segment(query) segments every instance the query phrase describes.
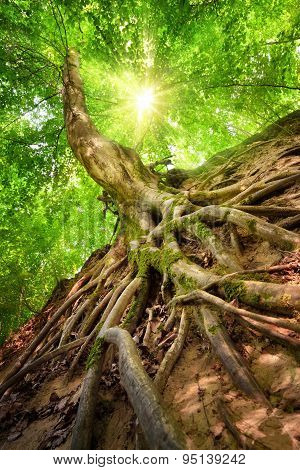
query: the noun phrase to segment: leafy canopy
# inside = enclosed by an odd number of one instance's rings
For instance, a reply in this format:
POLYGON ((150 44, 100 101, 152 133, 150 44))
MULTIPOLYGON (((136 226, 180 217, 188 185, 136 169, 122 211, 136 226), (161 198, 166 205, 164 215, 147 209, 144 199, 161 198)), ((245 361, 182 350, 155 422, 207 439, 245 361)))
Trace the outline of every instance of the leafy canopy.
POLYGON ((2 0, 0 7, 0 27, 1 46, 0 57, 1 123, 0 268, 2 279, 0 290, 1 326, 0 339, 30 316, 30 308, 39 309, 58 279, 74 274, 91 251, 109 241, 114 223, 113 215, 104 218, 101 203, 95 199, 101 190, 87 176, 72 156, 66 141, 61 100, 61 69, 67 48, 71 46, 79 49, 89 111, 101 132, 127 146, 135 147, 146 163, 172 155, 174 164, 183 167, 197 166, 216 152, 239 142, 263 126, 297 108, 300 45, 299 10, 294 0, 113 0, 51 0, 44 2, 36 0, 2 0))

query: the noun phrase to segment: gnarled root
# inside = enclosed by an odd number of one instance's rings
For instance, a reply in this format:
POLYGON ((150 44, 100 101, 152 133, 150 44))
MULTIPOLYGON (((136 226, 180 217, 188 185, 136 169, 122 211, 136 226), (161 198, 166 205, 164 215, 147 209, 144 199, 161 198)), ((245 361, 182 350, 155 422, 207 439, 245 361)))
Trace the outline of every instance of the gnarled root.
POLYGON ((248 213, 229 207, 213 206, 206 206, 190 215, 184 216, 180 219, 186 219, 185 223, 194 221, 197 216, 204 221, 226 221, 234 224, 242 228, 247 229, 250 234, 256 235, 266 240, 284 250, 296 250, 300 248, 300 236, 297 234, 289 231, 270 223, 264 221, 253 215, 249 215, 248 213))
POLYGON ((278 330, 276 326, 271 325, 267 325, 252 319, 248 318, 240 317, 238 321, 251 329, 259 332, 273 340, 274 340, 284 345, 288 344, 290 346, 295 349, 299 350, 300 344, 299 339, 289 336, 289 330, 285 334, 278 330))
POLYGON ((218 402, 218 409, 221 416, 227 428, 235 439, 240 448, 245 449, 250 449, 245 436, 241 434, 234 422, 234 420, 231 412, 223 400, 219 399, 218 402))
POLYGON ((18 382, 25 377, 26 374, 32 371, 39 366, 45 362, 52 359, 73 349, 81 345, 85 340, 85 338, 81 338, 74 341, 52 351, 47 353, 35 360, 26 365, 15 374, 8 379, 1 385, 0 390, 0 397, 9 389, 18 382))
MULTIPOLYGON (((270 407, 270 405, 248 368, 244 360, 236 350, 229 336, 223 326, 220 322, 217 314, 214 309, 207 305, 204 304, 200 306, 200 310, 206 334, 212 345, 217 355, 222 362, 225 368, 229 372, 234 384, 248 396, 261 403, 265 406, 270 407)), ((199 314, 195 314, 196 321, 201 328, 203 328, 199 314)))
POLYGON ((185 438, 179 431, 175 423, 163 405, 162 400, 151 380, 144 369, 138 354, 136 346, 129 333, 119 328, 109 328, 105 334, 105 340, 118 346, 119 352, 119 368, 122 383, 128 395, 128 397, 134 409, 149 446, 152 449, 182 449, 186 448, 185 438))
POLYGON ((96 342, 98 341, 100 349, 95 356, 93 362, 90 366, 83 383, 77 415, 72 437, 71 449, 89 449, 91 446, 92 433, 94 416, 97 398, 96 398, 101 374, 104 362, 104 352, 101 347, 104 335, 108 329, 119 323, 124 312, 129 303, 141 284, 142 278, 134 278, 128 285, 110 311, 107 310, 108 306, 102 317, 102 327, 96 338, 96 342))
MULTIPOLYGON (((219 308, 220 310, 225 312, 230 313, 247 318, 260 322, 267 323, 272 325, 290 330, 295 332, 300 333, 300 325, 287 320, 284 320, 270 316, 262 315, 251 312, 242 308, 238 308, 231 304, 209 293, 202 290, 195 290, 186 295, 179 296, 174 298, 172 302, 181 302, 185 303, 199 301, 204 301, 212 304, 219 308)), ((300 340, 295 340, 295 343, 298 343, 298 347, 300 347, 300 340)))
MULTIPOLYGON (((98 284, 100 278, 96 278, 95 280, 91 281, 85 285, 69 297, 44 326, 29 346, 25 351, 18 359, 12 368, 8 372, 4 378, 3 383, 7 381, 9 378, 14 376, 22 367, 40 343, 44 340, 54 324, 56 324, 66 310, 85 292, 98 284)), ((1 386, 0 388, 0 397, 1 395, 1 386)))
POLYGON ((154 382, 158 390, 162 392, 167 382, 172 370, 178 359, 180 355, 184 345, 185 340, 187 336, 190 325, 190 320, 187 313, 183 307, 181 318, 178 334, 174 342, 165 355, 163 361, 162 361, 155 377, 154 382))

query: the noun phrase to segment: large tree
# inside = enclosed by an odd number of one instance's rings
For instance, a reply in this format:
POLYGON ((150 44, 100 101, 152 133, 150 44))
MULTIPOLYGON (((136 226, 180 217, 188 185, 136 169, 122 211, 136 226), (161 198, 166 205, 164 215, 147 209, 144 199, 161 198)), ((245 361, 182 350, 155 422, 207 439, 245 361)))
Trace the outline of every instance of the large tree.
MULTIPOLYGON (((91 259, 59 304, 42 323, 40 330, 7 372, 0 391, 7 394, 20 379, 45 361, 75 349, 69 375, 74 372, 86 350, 92 344, 72 440, 72 448, 90 448, 99 380, 107 364, 111 343, 117 346, 121 378, 148 445, 153 448, 184 448, 188 445, 184 432, 179 432, 173 418, 163 404, 161 395, 189 333, 197 328, 210 344, 232 381, 232 386, 241 391, 253 405, 274 413, 270 390, 263 389, 235 338, 241 324, 246 344, 250 338, 269 338, 272 344, 283 343, 283 354, 289 355, 288 349, 297 350, 300 344, 300 328, 294 313, 300 309, 300 288, 298 283, 284 283, 281 273, 299 268, 299 208, 296 203, 299 180, 299 144, 300 126, 299 111, 294 111, 243 142, 220 152, 195 168, 169 168, 172 157, 169 152, 176 149, 168 133, 161 136, 162 116, 153 125, 150 120, 132 149, 103 135, 101 118, 94 122, 86 103, 86 94, 81 76, 79 48, 86 50, 85 33, 90 47, 95 46, 94 37, 100 35, 117 69, 122 61, 113 33, 115 23, 121 32, 130 24, 130 32, 119 38, 126 50, 132 48, 138 57, 126 59, 133 68, 145 68, 145 58, 138 55, 140 40, 149 47, 150 41, 135 35, 135 14, 140 8, 149 20, 155 17, 155 3, 130 6, 125 2, 126 10, 115 1, 107 8, 100 3, 66 2, 66 19, 78 22, 82 38, 76 41, 74 29, 67 33, 67 22, 58 6, 51 2, 52 17, 40 9, 37 13, 49 29, 56 25, 64 47, 63 54, 54 39, 42 37, 50 45, 52 57, 18 41, 6 44, 7 53, 17 53, 17 64, 25 56, 42 61, 42 67, 53 67, 55 73, 60 59, 62 87, 59 98, 63 101, 65 130, 73 154, 103 191, 100 199, 118 215, 119 225, 116 239, 102 257, 96 256, 91 259), (136 344, 141 325, 145 325, 142 345, 155 355, 163 342, 174 341, 160 362, 153 383, 144 369, 136 344), (161 329, 152 335, 151 326, 158 297, 161 305, 161 329), (154 145, 156 158, 142 159, 138 151, 146 153, 150 144, 154 145), (146 137, 152 124, 154 129, 152 141, 146 137), (76 48, 69 45, 73 38, 76 48), (80 14, 86 23, 81 25, 80 14)), ((226 45, 219 50, 217 44, 211 59, 207 49, 188 48, 177 61, 176 80, 162 80, 171 66, 163 55, 163 41, 174 43, 167 57, 169 61, 186 38, 196 47, 200 37, 223 38, 221 30, 233 22, 245 39, 248 35, 241 17, 229 12, 227 4, 199 2, 167 2, 159 11, 158 20, 164 20, 156 57, 157 64, 155 80, 151 54, 146 54, 150 71, 146 77, 147 89, 162 74, 160 88, 153 88, 157 106, 167 107, 165 93, 174 93, 178 100, 177 117, 168 116, 168 123, 184 126, 189 117, 179 111, 181 104, 196 108, 190 119, 199 114, 207 120, 200 131, 207 136, 203 148, 214 138, 214 121, 220 110, 214 109, 218 94, 208 106, 205 93, 210 90, 225 90, 221 100, 237 99, 236 114, 227 123, 227 130, 240 125, 247 127, 248 109, 239 123, 239 107, 249 105, 263 89, 272 90, 263 97, 273 103, 280 93, 287 93, 277 109, 286 102, 292 112, 294 93, 299 89, 293 74, 285 76, 285 60, 290 67, 296 60, 293 53, 281 56, 279 72, 270 51, 251 69, 255 56, 251 50, 249 63, 239 60, 234 72, 220 60, 223 51, 233 63, 243 51, 243 46, 235 53, 226 45), (197 54, 203 66, 190 70, 191 59, 196 60, 197 54), (255 89, 254 93, 241 100, 240 90, 255 89), (225 16, 214 26, 215 8, 225 16), (202 17, 207 28, 204 33, 196 21, 202 17), (194 99, 195 95, 202 95, 202 102, 194 99), (185 88, 174 92, 182 82, 185 88)), ((245 444, 226 404, 220 398, 219 411, 240 445, 245 444)), ((23 41, 26 28, 37 33, 39 26, 20 20, 19 29, 23 41)), ((128 133, 131 109, 127 103, 121 114, 128 133)), ((37 100, 40 89, 35 86, 35 103, 58 97, 57 91, 37 100)), ((190 152, 200 157, 195 143, 201 136, 194 134, 190 141, 190 152)), ((291 32, 283 45, 295 42, 293 28, 291 32)), ((271 45, 281 41, 279 29, 271 45)), ((139 96, 140 113, 146 109, 139 96)), ((107 86, 107 100, 111 99, 112 90, 107 86)), ((103 86, 100 99, 105 100, 106 92, 103 86)), ((232 114, 236 103, 227 107, 232 114)), ((91 79, 85 71, 87 86, 91 79)), ((111 73, 102 61, 105 73, 111 73)), ((189 144, 189 136, 185 134, 183 139, 189 144)), ((211 149, 218 147, 216 139, 211 149)), ((17 1, 18 8, 26 8, 17 1)))

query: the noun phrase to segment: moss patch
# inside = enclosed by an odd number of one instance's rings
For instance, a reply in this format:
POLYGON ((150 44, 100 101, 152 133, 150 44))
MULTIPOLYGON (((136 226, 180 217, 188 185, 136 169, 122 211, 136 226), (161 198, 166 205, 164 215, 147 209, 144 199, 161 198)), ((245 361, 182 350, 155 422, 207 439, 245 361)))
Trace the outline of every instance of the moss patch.
POLYGON ((86 368, 87 370, 92 367, 99 357, 100 357, 103 350, 103 346, 105 341, 104 337, 97 337, 90 351, 88 358, 87 357, 86 368))
POLYGON ((212 335, 213 335, 217 334, 220 329, 221 329, 222 325, 219 323, 215 323, 217 324, 211 325, 211 326, 207 328, 207 331, 212 335))
POLYGON ((255 233, 256 229, 256 220, 252 219, 247 221, 247 226, 250 233, 255 233))
POLYGON ((230 301, 234 299, 238 299, 245 294, 245 289, 244 285, 242 281, 224 281, 223 285, 222 286, 224 290, 226 300, 230 301))
POLYGON ((198 283, 197 282, 186 275, 182 273, 178 279, 178 282, 180 285, 184 293, 185 292, 189 292, 192 290, 198 289, 199 287, 198 283))

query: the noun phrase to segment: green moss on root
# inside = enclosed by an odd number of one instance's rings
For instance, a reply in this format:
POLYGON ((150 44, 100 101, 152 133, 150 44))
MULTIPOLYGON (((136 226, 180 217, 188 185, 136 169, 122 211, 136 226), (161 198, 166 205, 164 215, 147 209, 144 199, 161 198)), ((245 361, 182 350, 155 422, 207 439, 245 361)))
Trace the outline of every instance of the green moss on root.
POLYGON ((138 277, 147 277, 150 267, 152 267, 161 274, 165 272, 170 272, 171 265, 184 257, 181 253, 176 251, 171 248, 165 247, 161 249, 151 249, 151 247, 143 247, 143 248, 135 250, 130 254, 130 260, 136 264, 138 268, 138 277))
POLYGON ((217 323, 213 325, 209 326, 207 330, 211 335, 213 335, 217 334, 220 329, 221 329, 222 325, 218 323, 217 323))
POLYGON ((223 285, 222 286, 224 290, 226 300, 230 301, 234 299, 238 299, 245 294, 245 289, 244 285, 242 281, 224 281, 223 285))
POLYGON ((97 337, 90 351, 89 355, 87 359, 86 365, 86 369, 87 369, 91 368, 99 357, 100 357, 103 350, 103 346, 105 341, 104 338, 105 337, 97 337))
POLYGON ((199 223, 195 224, 195 234, 197 237, 198 238, 203 240, 204 239, 211 237, 213 234, 211 230, 204 224, 201 222, 197 222, 199 223))
POLYGON ((255 233, 256 229, 256 220, 252 219, 247 221, 247 226, 250 233, 255 233))
POLYGON ((198 288, 199 288, 197 281, 194 280, 182 273, 178 279, 178 282, 183 292, 187 292, 187 293, 198 288))

